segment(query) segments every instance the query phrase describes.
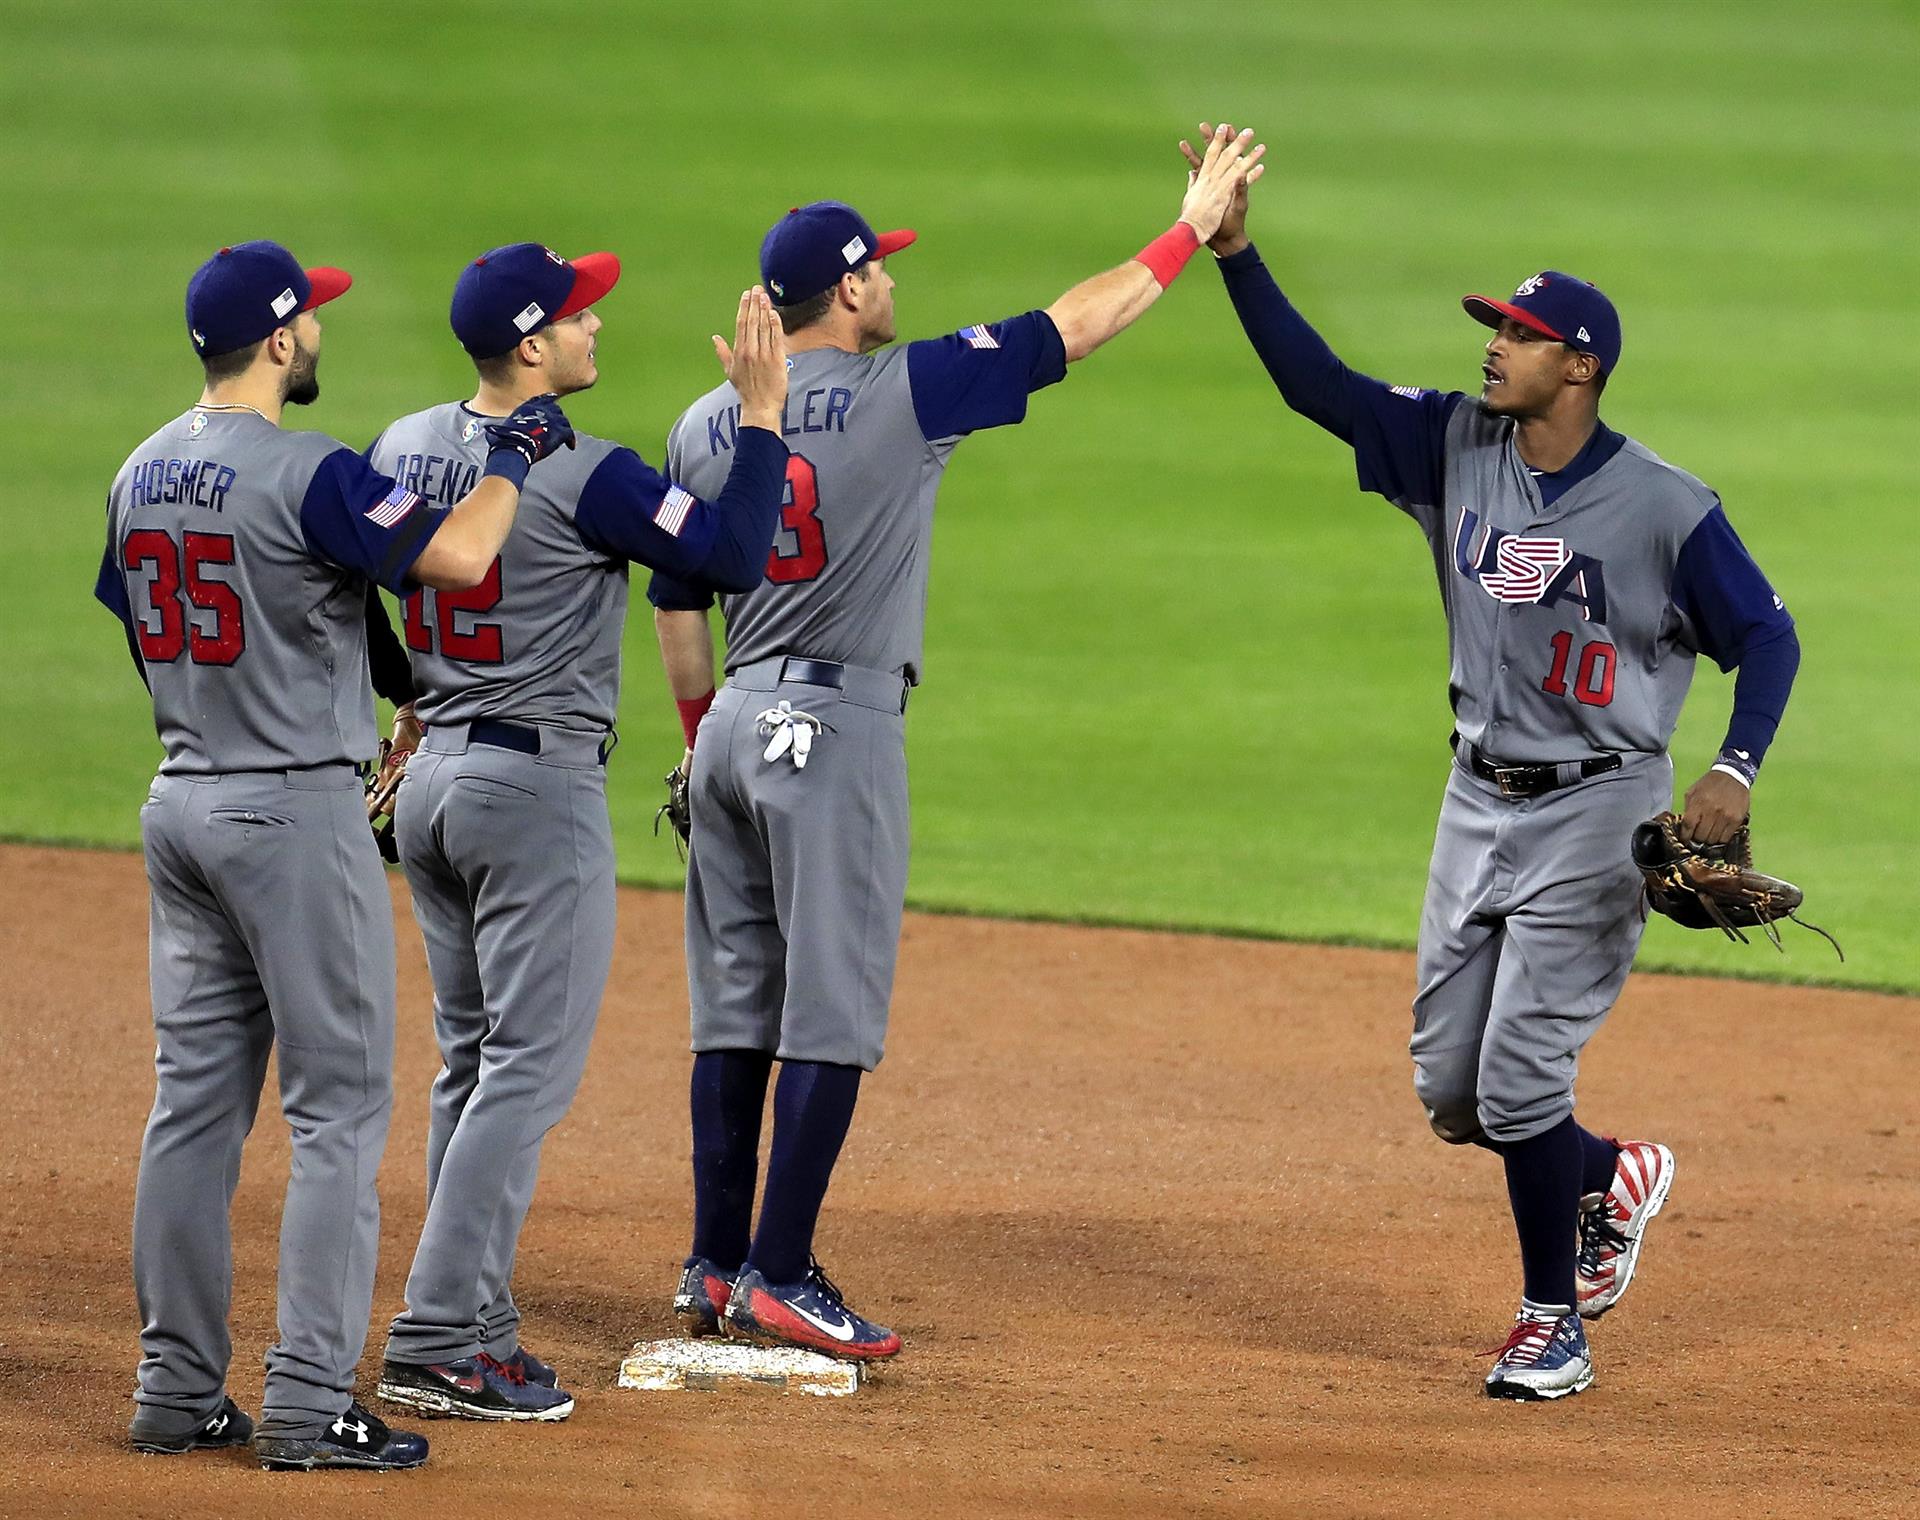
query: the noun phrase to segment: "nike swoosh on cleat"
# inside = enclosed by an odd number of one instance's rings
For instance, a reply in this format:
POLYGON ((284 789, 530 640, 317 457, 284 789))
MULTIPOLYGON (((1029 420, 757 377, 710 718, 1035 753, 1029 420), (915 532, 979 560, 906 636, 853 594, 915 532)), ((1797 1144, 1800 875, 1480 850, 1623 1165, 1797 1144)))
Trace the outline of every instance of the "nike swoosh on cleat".
POLYGON ((835 1340, 849 1344, 854 1338, 854 1328, 850 1318, 837 1325, 828 1322, 816 1316, 797 1304, 784 1302, 783 1306, 835 1340))

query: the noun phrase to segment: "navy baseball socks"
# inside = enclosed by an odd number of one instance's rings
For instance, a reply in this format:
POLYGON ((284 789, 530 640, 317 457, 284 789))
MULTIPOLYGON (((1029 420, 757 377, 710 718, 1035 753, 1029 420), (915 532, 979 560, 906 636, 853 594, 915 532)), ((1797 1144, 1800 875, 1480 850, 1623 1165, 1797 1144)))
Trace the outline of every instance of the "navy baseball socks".
POLYGON ((765 1344, 797 1345, 841 1358, 865 1359, 892 1355, 900 1349, 899 1337, 848 1309, 843 1296, 812 1258, 812 1242, 821 1206, 855 1109, 862 1072, 859 1067, 815 1062, 784 1061, 775 1087, 773 1136, 758 1230, 748 1239, 762 1110, 772 1062, 762 1052, 724 1051, 696 1055, 691 1098, 694 1136, 695 1234, 674 1300, 674 1310, 692 1334, 725 1333, 765 1344))

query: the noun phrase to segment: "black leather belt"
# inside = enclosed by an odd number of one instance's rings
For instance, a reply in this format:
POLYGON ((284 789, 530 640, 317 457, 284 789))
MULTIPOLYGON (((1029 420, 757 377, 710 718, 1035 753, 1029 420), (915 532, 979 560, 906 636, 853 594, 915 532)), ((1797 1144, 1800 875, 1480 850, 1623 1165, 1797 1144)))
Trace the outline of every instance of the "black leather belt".
MULTIPOLYGON (((534 727, 508 721, 482 718, 471 722, 468 727, 468 743, 500 748, 536 756, 542 752, 542 739, 540 730, 534 727)), ((598 761, 604 766, 617 739, 610 733, 599 744, 598 761)))
POLYGON ((843 688, 845 666, 839 662, 825 661, 801 657, 786 657, 782 664, 780 680, 837 689, 843 688))
POLYGON ((1451 741, 1464 766, 1474 775, 1497 786, 1503 796, 1514 798, 1531 797, 1620 769, 1624 760, 1617 754, 1588 758, 1578 761, 1541 763, 1513 766, 1497 766, 1488 761, 1473 747, 1454 734, 1451 741))
POLYGON ((540 754, 541 744, 539 731, 533 727, 500 720, 480 719, 469 724, 469 742, 534 755, 540 754))

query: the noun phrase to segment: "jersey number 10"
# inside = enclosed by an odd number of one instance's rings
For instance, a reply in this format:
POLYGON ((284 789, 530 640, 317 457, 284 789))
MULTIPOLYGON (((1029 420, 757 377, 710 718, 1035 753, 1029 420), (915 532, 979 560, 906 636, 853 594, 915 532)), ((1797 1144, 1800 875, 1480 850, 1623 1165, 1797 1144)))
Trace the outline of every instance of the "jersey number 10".
POLYGON ((479 585, 461 591, 417 589, 403 601, 404 638, 409 649, 425 653, 437 651, 446 658, 474 664, 500 664, 504 661, 502 624, 480 621, 473 615, 493 610, 502 598, 501 563, 497 556, 479 585), (430 622, 426 599, 430 594, 434 598, 430 622))
MULTIPOLYGON (((1582 647, 1571 689, 1572 695, 1582 704, 1606 707, 1613 699, 1617 656, 1615 646, 1605 641, 1592 641, 1582 647)), ((1573 634, 1561 631, 1552 635, 1553 662, 1541 689, 1551 695, 1564 696, 1569 692, 1567 673, 1572 656, 1573 634)))

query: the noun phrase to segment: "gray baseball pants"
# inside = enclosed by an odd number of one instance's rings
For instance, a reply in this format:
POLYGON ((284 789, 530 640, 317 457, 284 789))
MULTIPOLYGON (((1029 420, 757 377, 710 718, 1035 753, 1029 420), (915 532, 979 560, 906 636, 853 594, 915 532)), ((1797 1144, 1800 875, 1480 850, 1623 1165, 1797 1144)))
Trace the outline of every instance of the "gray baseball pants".
POLYGON ((899 675, 844 666, 839 689, 782 679, 783 660, 774 659, 731 672, 700 728, 691 783, 692 830, 687 889, 687 951, 693 1050, 762 1050, 778 1059, 875 1067, 883 1055, 908 874, 909 806, 904 736, 905 681, 899 675), (825 724, 802 770, 787 756, 766 760, 767 732, 757 719, 783 700, 825 724))
POLYGON ((368 1326, 378 1241, 376 1175, 387 1135, 395 1027, 395 967, 390 902, 354 768, 340 764, 299 771, 157 776, 141 816, 151 900, 150 971, 156 1044, 156 1098, 143 1140, 134 1214, 133 1269, 142 1327, 136 1422, 143 1431, 172 1435, 195 1427, 219 1409, 232 1349, 228 1321, 232 1281, 230 1205, 272 1049, 278 1051, 280 1096, 293 1144, 282 1220, 278 1283, 278 1339, 267 1353, 262 1433, 312 1438, 348 1409, 368 1326))
POLYGON ((541 727, 539 755, 470 743, 467 725, 432 726, 409 768, 397 802, 397 838, 435 988, 434 1022, 444 1066, 433 1085, 427 1163, 428 1213, 406 1287, 406 1308, 391 1324, 386 1355, 402 1363, 437 1364, 483 1353, 505 1359, 517 1349, 520 1314, 509 1286, 520 1232, 533 1197, 543 1138, 567 1111, 581 1079, 611 962, 616 912, 614 856, 599 735, 541 727))
POLYGON ((1455 1144, 1482 1136, 1509 1143, 1543 1133, 1571 1114, 1579 1054, 1617 998, 1628 975, 1645 925, 1640 876, 1628 853, 1632 827, 1668 805, 1672 788, 1672 762, 1663 754, 1627 756, 1620 770, 1528 799, 1512 798, 1455 764, 1449 778, 1437 830, 1419 937, 1412 1041, 1416 1091, 1437 1134, 1455 1144))

